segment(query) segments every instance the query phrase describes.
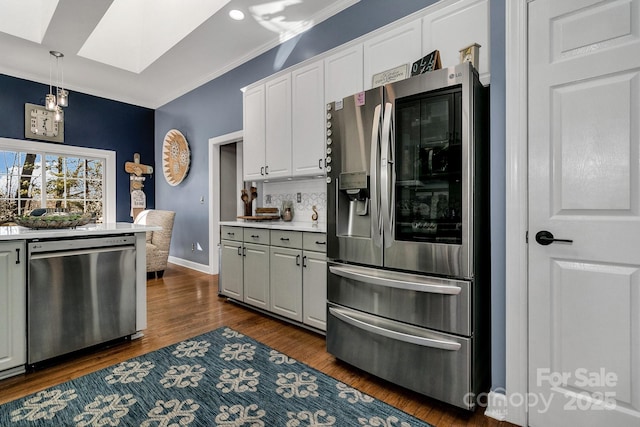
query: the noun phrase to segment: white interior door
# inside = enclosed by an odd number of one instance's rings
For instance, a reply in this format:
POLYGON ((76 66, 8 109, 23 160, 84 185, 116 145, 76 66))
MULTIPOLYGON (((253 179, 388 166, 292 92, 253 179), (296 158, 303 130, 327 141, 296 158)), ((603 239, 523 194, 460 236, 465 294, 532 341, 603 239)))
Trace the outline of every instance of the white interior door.
POLYGON ((529 3, 529 281, 529 423, 533 426, 623 426, 640 425, 640 149, 639 142, 640 108, 640 0, 534 0, 529 3), (545 245, 536 242, 536 234, 546 230, 557 238, 573 240, 545 245))

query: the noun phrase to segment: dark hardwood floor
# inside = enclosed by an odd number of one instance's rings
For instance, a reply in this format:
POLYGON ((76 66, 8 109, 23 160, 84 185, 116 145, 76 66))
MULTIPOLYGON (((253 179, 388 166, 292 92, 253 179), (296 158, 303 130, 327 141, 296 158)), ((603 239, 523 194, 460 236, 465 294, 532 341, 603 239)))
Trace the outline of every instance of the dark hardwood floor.
POLYGON ((513 426, 485 416, 483 407, 472 413, 444 404, 393 385, 354 368, 336 359, 325 351, 325 341, 324 336, 270 317, 227 301, 217 295, 217 276, 212 276, 171 264, 161 279, 152 279, 147 282, 148 326, 142 339, 123 342, 108 348, 86 354, 75 355, 52 366, 0 381, 0 404, 16 399, 69 380, 217 328, 223 326, 228 326, 364 392, 380 400, 397 407, 437 427, 458 426, 513 426))

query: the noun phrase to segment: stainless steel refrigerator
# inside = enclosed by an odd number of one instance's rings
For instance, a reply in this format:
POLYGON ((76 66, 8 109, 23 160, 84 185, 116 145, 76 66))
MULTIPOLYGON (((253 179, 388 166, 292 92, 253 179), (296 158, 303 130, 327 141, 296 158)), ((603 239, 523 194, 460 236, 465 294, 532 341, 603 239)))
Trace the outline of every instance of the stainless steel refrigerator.
POLYGON ((338 358, 375 375, 418 392, 466 409, 473 409, 476 404, 474 396, 487 389, 490 378, 490 358, 489 309, 490 302, 488 186, 488 91, 479 81, 477 72, 468 62, 362 92, 327 105, 327 115, 328 281, 327 350, 338 358))

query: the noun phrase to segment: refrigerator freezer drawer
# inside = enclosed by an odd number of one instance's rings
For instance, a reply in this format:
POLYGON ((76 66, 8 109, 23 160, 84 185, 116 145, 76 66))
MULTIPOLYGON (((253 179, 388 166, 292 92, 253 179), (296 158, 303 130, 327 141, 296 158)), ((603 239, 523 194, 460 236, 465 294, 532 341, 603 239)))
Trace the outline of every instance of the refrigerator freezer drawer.
POLYGON ((472 378, 471 374, 473 338, 465 338, 444 334, 359 312, 335 305, 329 303, 327 323, 327 351, 343 361, 379 377, 417 392, 465 409, 472 409, 475 404, 474 399, 468 398, 467 393, 472 392, 472 378))
POLYGON ((472 282, 460 280, 452 280, 351 265, 328 263, 328 300, 334 303, 372 314, 436 330, 468 336, 473 334, 471 311, 472 291, 472 282))

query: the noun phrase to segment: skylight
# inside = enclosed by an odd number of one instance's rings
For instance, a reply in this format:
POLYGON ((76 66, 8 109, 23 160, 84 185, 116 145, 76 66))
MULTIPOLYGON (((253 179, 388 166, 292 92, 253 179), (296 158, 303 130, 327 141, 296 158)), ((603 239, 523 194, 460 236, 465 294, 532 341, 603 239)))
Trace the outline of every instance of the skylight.
POLYGON ((108 10, 78 53, 77 55, 135 73, 140 73, 195 29, 227 4, 231 0, 189 0, 189 8, 181 1, 171 0, 114 0, 108 10))
POLYGON ((58 0, 0 0, 0 10, 2 10, 2 19, 0 19, 0 31, 7 34, 34 42, 41 43, 58 4, 58 0))

